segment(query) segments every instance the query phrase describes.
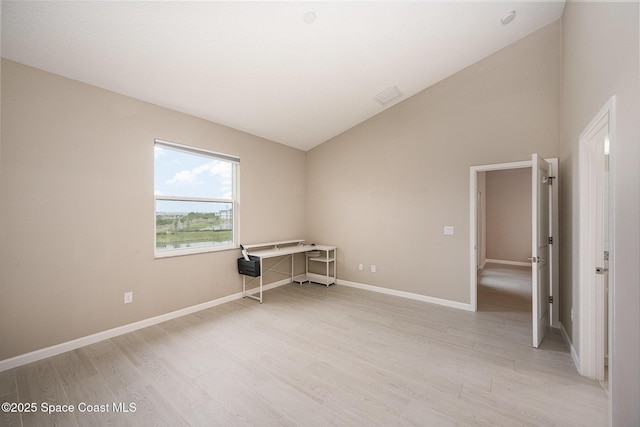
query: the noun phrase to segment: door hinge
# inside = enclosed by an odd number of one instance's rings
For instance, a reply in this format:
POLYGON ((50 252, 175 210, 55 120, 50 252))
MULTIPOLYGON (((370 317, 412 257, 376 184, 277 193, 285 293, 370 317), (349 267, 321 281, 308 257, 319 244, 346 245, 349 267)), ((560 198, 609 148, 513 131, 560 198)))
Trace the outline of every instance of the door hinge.
POLYGON ((557 177, 553 177, 552 176, 548 177, 548 183, 549 185, 553 185, 553 180, 557 177))
POLYGON ((550 236, 548 239, 548 243, 551 244, 553 244, 553 237, 550 236))
POLYGON ((549 303, 553 303, 553 296, 549 296, 549 303))

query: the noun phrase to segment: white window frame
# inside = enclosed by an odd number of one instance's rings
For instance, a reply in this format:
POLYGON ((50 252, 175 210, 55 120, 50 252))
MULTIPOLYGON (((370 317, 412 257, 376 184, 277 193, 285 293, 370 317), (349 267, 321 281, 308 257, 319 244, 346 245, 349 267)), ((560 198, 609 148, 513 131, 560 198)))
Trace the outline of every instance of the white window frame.
MULTIPOLYGON (((216 160, 226 161, 232 164, 232 199, 218 198, 208 198, 156 195, 154 193, 154 236, 153 241, 155 258, 163 258, 229 250, 239 248, 239 231, 240 227, 239 220, 240 216, 239 212, 240 200, 239 192, 240 184, 240 158, 236 156, 214 152, 209 150, 188 146, 159 139, 154 139, 154 146, 196 155, 209 157, 216 160), (232 203, 233 216, 232 221, 232 242, 228 244, 213 244, 209 246, 202 246, 189 248, 185 248, 158 250, 156 244, 156 227, 157 212, 156 208, 158 200, 177 201, 192 201, 201 202, 232 203)), ((154 160, 154 174, 156 165, 154 160)))

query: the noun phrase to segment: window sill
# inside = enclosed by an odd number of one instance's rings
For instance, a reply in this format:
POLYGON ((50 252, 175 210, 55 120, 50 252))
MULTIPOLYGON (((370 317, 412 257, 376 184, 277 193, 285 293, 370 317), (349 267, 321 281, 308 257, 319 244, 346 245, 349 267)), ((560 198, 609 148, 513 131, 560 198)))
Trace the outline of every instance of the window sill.
POLYGON ((225 251, 230 250, 235 250, 239 249, 239 245, 223 245, 219 246, 212 246, 199 248, 179 249, 160 251, 154 251, 154 259, 159 259, 176 257, 192 255, 208 253, 225 251))

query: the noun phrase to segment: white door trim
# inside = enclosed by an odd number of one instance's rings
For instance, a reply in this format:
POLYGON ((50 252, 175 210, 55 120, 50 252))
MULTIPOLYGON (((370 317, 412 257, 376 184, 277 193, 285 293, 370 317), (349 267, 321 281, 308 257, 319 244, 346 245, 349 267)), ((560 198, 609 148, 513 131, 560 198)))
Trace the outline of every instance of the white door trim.
MULTIPOLYGON (((470 209, 470 246, 469 250, 470 270, 470 306, 473 311, 477 311, 477 205, 476 201, 477 195, 477 173, 482 172, 532 167, 532 160, 484 165, 470 167, 469 203, 470 209)), ((559 223, 558 216, 558 191, 559 185, 558 162, 557 158, 546 159, 551 165, 551 176, 555 177, 552 187, 551 200, 552 205, 551 212, 551 231, 554 241, 550 248, 552 262, 551 269, 551 287, 550 294, 554 299, 551 312, 551 326, 560 327, 559 316, 560 299, 559 294, 559 237, 558 227, 559 223)))
MULTIPOLYGON (((593 137, 606 125, 609 129, 609 144, 610 165, 609 194, 613 194, 613 172, 615 137, 615 96, 608 100, 586 127, 579 137, 579 192, 580 200, 579 229, 579 304, 578 319, 580 374, 587 377, 600 380, 604 379, 604 305, 608 304, 609 329, 613 329, 612 316, 614 308, 612 304, 615 285, 614 220, 614 205, 610 204, 609 225, 609 301, 604 301, 604 291, 598 287, 595 270, 597 266, 595 257, 598 244, 595 230, 597 221, 602 221, 602 213, 596 212, 593 196, 602 183, 597 180, 602 177, 602 170, 604 163, 604 153, 599 153, 593 137)), ((611 360, 614 349, 612 334, 609 334, 609 360, 611 360)))

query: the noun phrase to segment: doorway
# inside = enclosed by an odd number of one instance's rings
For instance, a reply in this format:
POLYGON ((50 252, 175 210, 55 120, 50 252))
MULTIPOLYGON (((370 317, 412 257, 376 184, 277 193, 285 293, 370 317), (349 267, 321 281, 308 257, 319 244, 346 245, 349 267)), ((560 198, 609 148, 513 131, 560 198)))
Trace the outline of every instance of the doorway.
POLYGON ((531 263, 527 260, 531 255, 531 186, 531 167, 478 172, 478 229, 477 252, 479 256, 477 286, 478 311, 486 312, 517 320, 523 325, 529 324, 529 334, 533 333, 530 320, 532 311, 532 286, 531 263))
MULTIPOLYGON (((540 292, 537 278, 533 269, 530 265, 532 279, 532 295, 537 296, 543 295, 544 303, 536 297, 532 309, 532 315, 539 312, 548 313, 547 322, 554 326, 558 326, 559 318, 559 286, 557 237, 558 223, 558 187, 557 183, 558 159, 540 159, 538 155, 533 155, 531 161, 523 161, 470 167, 470 303, 475 312, 478 308, 478 268, 486 259, 482 260, 482 253, 486 238, 486 234, 479 225, 478 219, 482 217, 482 191, 479 184, 487 172, 521 169, 527 168, 531 170, 532 194, 539 194, 538 190, 534 190, 541 182, 548 186, 548 194, 549 210, 545 219, 545 225, 548 229, 548 236, 553 236, 553 241, 549 238, 548 254, 535 256, 536 252, 532 247, 533 263, 544 261, 539 265, 549 269, 544 275, 550 280, 544 284, 544 294, 540 292), (539 169, 537 165, 541 162, 548 166, 548 174, 540 181, 539 169)), ((545 331, 540 331, 540 324, 536 316, 532 316, 533 338, 533 346, 537 348, 545 331)), ((533 240, 534 232, 540 227, 539 214, 532 217, 530 232, 533 240)), ((532 197, 532 202, 537 200, 531 207, 536 207, 540 198, 536 199, 532 197)))

